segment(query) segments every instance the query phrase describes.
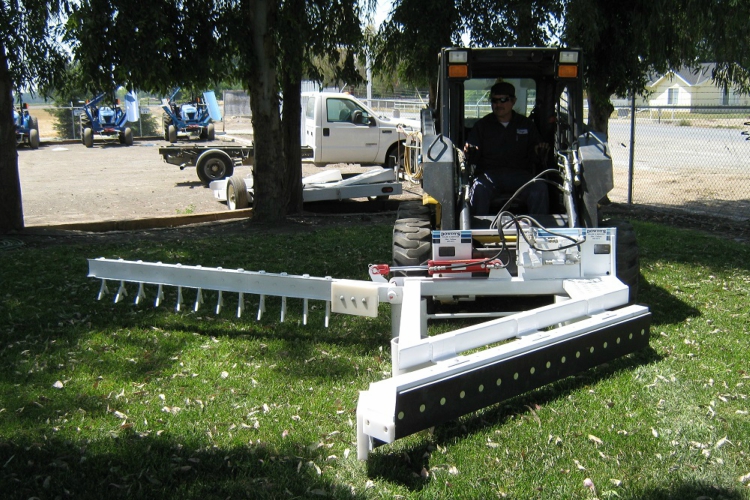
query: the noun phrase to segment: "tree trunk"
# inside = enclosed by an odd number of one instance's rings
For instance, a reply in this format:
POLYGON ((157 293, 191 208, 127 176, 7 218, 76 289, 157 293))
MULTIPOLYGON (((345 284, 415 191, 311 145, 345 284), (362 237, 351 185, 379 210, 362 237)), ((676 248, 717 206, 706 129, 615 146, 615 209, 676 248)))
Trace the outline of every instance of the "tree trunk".
POLYGON ((275 0, 258 0, 249 3, 251 26, 251 42, 254 64, 246 80, 250 97, 252 116, 254 147, 254 203, 253 220, 265 223, 275 223, 285 219, 287 200, 282 189, 284 178, 284 161, 276 63, 277 59, 277 50, 273 34, 270 29, 273 24, 271 17, 276 5, 275 0))
POLYGON ((301 156, 301 82, 299 78, 284 77, 283 93, 284 99, 282 117, 283 143, 286 162, 285 175, 285 191, 289 193, 286 214, 300 213, 303 208, 301 156))
POLYGON ((11 232, 21 231, 24 227, 20 181, 18 167, 18 159, 13 116, 12 82, 9 71, 5 48, 0 39, 0 234, 7 234, 11 232))
POLYGON ((605 138, 608 138, 608 124, 609 118, 615 109, 610 100, 611 93, 606 84, 598 84, 590 81, 587 89, 588 95, 587 99, 589 104, 588 119, 588 124, 593 131, 604 134, 605 138))

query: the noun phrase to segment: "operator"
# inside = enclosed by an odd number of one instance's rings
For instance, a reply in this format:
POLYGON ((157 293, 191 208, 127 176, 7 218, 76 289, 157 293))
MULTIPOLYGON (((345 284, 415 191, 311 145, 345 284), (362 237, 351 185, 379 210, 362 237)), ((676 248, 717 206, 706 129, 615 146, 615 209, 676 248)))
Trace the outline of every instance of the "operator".
MULTIPOLYGON (((514 111, 513 107, 516 102, 515 87, 507 82, 500 82, 492 86, 490 93, 492 112, 480 119, 472 129, 464 150, 472 162, 477 162, 476 176, 470 190, 470 203, 473 215, 489 215, 491 199, 504 192, 514 192, 534 177, 534 167, 546 157, 549 145, 543 142, 532 120, 514 111)), ((540 180, 530 184, 519 193, 520 199, 525 201, 529 214, 546 214, 549 210, 549 197, 547 184, 540 180)))

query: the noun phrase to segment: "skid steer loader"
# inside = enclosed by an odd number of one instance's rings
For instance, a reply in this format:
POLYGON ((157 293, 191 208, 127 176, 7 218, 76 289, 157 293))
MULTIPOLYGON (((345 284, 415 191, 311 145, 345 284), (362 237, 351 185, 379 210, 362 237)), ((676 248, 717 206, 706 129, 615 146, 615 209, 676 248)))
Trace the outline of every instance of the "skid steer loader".
POLYGON ((600 224, 598 203, 612 187, 612 165, 606 142, 584 129, 580 51, 555 48, 447 49, 440 53, 438 106, 422 111, 422 131, 409 139, 406 177, 421 183, 425 194, 423 202, 403 203, 393 230, 393 263, 369 265, 370 281, 351 280, 101 258, 89 260, 89 276, 102 279, 99 299, 108 291, 108 282, 120 283, 114 296, 117 303, 128 294, 126 283, 137 283, 136 304, 147 298, 146 286, 156 287, 155 304, 164 301, 163 286, 177 286, 177 311, 183 306, 185 289, 194 290, 196 311, 202 304, 204 290, 218 291, 217 312, 223 307, 223 293, 239 294, 237 316, 244 312, 244 294, 259 294, 258 319, 264 313, 267 296, 281 297, 281 321, 285 319, 287 298, 302 299, 304 325, 310 300, 324 301, 326 326, 332 313, 377 317, 381 304, 390 304, 392 377, 373 383, 361 393, 357 407, 357 457, 365 460, 376 447, 499 402, 649 346, 650 313, 647 307, 634 304, 638 274, 637 246, 630 226, 600 224), (467 201, 474 170, 461 151, 473 122, 488 111, 486 93, 497 80, 514 82, 522 113, 527 110, 554 151, 537 177, 549 187, 551 213, 528 215, 516 203, 512 192, 493 216, 473 216, 467 201), (467 326, 439 334, 430 331, 430 322, 459 319, 467 326))

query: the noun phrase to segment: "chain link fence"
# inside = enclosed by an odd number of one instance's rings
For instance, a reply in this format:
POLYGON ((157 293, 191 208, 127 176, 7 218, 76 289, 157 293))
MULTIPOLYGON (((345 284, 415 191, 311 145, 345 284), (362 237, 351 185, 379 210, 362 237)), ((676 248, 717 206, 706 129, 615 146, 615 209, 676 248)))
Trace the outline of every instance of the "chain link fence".
POLYGON ((750 128, 744 124, 750 120, 750 107, 645 107, 637 108, 631 123, 630 109, 619 109, 616 117, 609 119, 609 141, 614 165, 615 187, 609 196, 611 201, 730 218, 740 220, 750 220, 750 142, 743 133, 750 128))

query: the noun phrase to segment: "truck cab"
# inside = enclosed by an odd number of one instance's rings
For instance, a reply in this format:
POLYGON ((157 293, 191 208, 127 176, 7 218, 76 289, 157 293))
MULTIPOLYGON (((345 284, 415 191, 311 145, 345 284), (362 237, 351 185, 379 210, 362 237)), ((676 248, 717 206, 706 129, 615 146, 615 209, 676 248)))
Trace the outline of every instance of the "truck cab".
POLYGON ((419 131, 419 120, 389 118, 380 116, 366 105, 349 94, 341 93, 304 93, 302 97, 302 116, 303 131, 302 144, 312 149, 313 155, 305 160, 321 166, 334 163, 357 163, 363 165, 381 165, 385 167, 392 167, 398 164, 401 154, 399 146, 404 140, 407 133, 419 131))

